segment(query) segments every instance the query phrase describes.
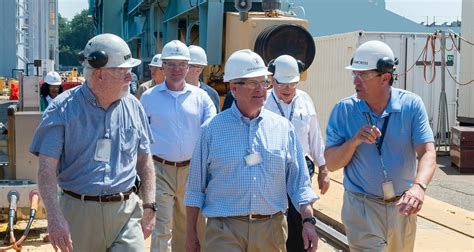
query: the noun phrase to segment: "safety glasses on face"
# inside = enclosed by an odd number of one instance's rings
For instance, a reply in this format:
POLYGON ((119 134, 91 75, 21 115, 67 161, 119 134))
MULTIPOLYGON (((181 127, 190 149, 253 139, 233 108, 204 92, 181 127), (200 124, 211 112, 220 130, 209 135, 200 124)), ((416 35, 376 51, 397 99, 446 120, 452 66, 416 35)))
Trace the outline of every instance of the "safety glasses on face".
POLYGON ((183 69, 187 68, 189 66, 187 62, 183 62, 177 63, 173 62, 163 61, 162 64, 167 67, 170 68, 177 69, 175 68, 183 69))
POLYGON ((367 81, 372 79, 378 76, 382 76, 381 75, 380 73, 372 72, 357 72, 353 71, 352 73, 352 77, 354 81, 356 78, 362 81, 367 81))
POLYGON ((250 89, 255 89, 261 86, 262 86, 267 89, 270 86, 271 82, 270 80, 259 81, 253 80, 246 80, 248 81, 235 82, 233 83, 238 84, 250 89))
POLYGON ((283 89, 287 88, 294 89, 297 87, 298 82, 288 83, 281 83, 279 82, 275 79, 274 79, 279 88, 283 89))
POLYGON ((107 71, 108 69, 108 73, 115 78, 120 79, 124 79, 130 76, 132 72, 132 69, 130 68, 106 68, 107 71))

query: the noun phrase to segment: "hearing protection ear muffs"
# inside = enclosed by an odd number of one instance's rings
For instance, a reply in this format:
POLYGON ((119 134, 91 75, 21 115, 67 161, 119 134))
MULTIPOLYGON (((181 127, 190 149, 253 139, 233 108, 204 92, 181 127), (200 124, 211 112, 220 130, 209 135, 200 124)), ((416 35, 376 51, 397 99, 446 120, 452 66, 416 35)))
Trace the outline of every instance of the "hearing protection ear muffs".
POLYGON ((91 67, 96 68, 104 67, 107 64, 108 60, 108 56, 106 52, 101 50, 102 51, 95 51, 91 53, 87 56, 84 55, 83 52, 79 53, 79 60, 82 64, 86 59, 87 61, 91 67))
POLYGON ((398 65, 398 58, 394 58, 396 59, 394 60, 388 57, 383 57, 377 61, 377 71, 381 73, 393 73, 395 69, 395 65, 398 65))
POLYGON ((272 59, 268 64, 268 71, 272 73, 273 74, 275 74, 275 62, 274 64, 275 59, 272 59))
MULTIPOLYGON (((398 65, 399 60, 396 57, 395 60, 394 60, 388 57, 383 57, 377 61, 376 68, 377 66, 376 71, 380 73, 392 73, 394 72, 396 67, 394 66, 398 65)), ((353 62, 353 58, 351 58, 350 64, 351 66, 353 62)))
POLYGON ((302 73, 304 70, 305 65, 304 62, 300 61, 302 60, 297 60, 298 67, 299 71, 299 73, 302 73))

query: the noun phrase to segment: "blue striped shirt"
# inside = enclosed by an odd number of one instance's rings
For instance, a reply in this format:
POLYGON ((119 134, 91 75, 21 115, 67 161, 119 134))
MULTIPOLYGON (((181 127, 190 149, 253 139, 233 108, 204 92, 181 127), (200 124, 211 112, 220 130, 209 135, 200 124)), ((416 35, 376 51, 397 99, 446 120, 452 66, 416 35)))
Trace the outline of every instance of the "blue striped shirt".
POLYGON ((203 125, 202 132, 194 151, 191 163, 187 191, 185 197, 185 205, 200 208, 206 217, 219 217, 236 216, 252 214, 270 214, 286 211, 288 206, 287 192, 295 206, 312 203, 318 199, 311 187, 310 179, 301 147, 297 140, 293 126, 284 118, 263 108, 258 117, 251 120, 243 116, 234 103, 231 108, 221 113, 203 125), (253 165, 247 165, 244 158, 251 153, 259 153, 262 159, 260 163, 253 165))

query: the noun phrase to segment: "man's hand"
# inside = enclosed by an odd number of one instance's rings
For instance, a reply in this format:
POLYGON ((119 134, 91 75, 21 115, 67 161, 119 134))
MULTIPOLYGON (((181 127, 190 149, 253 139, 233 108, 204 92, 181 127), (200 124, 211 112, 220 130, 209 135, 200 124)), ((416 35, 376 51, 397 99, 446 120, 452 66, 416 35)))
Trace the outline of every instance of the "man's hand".
POLYGON ((306 251, 314 252, 317 250, 319 237, 317 235, 315 226, 308 222, 304 222, 303 227, 302 234, 304 243, 304 247, 306 251))
POLYGON ((408 190, 407 190, 399 200, 395 206, 399 207, 399 212, 404 215, 407 216, 418 213, 421 209, 423 204, 425 191, 424 193, 424 191, 419 185, 415 184, 408 190))
POLYGON ((200 252, 200 245, 196 230, 187 230, 186 237, 186 252, 200 252))
POLYGON ((49 238, 52 245, 55 251, 59 250, 63 252, 72 252, 73 248, 72 241, 68 225, 65 219, 62 216, 54 218, 48 218, 48 226, 49 238))
POLYGON ((150 236, 154 229, 155 225, 155 213, 152 209, 148 208, 145 208, 143 214, 143 216, 141 222, 142 229, 144 236, 145 240, 146 239, 150 236))
POLYGON ((372 126, 366 125, 362 127, 361 127, 356 134, 352 138, 354 142, 358 145, 362 143, 373 144, 375 143, 377 138, 381 136, 381 132, 376 126, 372 126))
POLYGON ((330 185, 330 177, 329 172, 325 166, 321 166, 319 169, 318 178, 318 185, 321 194, 325 194, 328 190, 330 185))

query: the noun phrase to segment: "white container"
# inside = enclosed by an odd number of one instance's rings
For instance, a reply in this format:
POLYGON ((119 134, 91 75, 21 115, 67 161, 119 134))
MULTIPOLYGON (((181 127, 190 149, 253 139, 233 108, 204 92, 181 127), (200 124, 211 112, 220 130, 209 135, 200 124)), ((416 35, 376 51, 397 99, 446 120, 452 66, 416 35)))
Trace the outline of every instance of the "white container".
MULTIPOLYGON (((397 73, 403 73, 417 61, 423 61, 422 57, 418 59, 430 34, 424 33, 399 33, 355 31, 353 32, 315 38, 316 48, 316 57, 308 72, 308 79, 302 84, 302 89, 309 93, 314 101, 322 129, 324 134, 330 113, 336 102, 355 93, 350 71, 343 68, 348 65, 355 51, 360 44, 370 40, 379 40, 389 44, 398 60, 397 73)), ((424 79, 424 65, 416 65, 405 75, 401 75, 393 85, 395 87, 405 89, 419 95, 425 104, 429 118, 430 124, 436 137, 438 123, 441 86, 441 67, 437 65, 435 79, 432 84, 427 84, 424 79)), ((448 110, 449 127, 454 126, 456 121, 456 82, 446 73, 446 82, 445 86, 448 110)), ((454 49, 445 53, 454 57, 454 65, 447 67, 454 75, 458 72, 456 68, 459 55, 454 49)), ((440 42, 437 38, 435 47, 437 51, 435 55, 436 62, 441 62, 440 42)), ((446 39, 447 49, 452 49, 452 40, 446 39)), ((431 80, 431 67, 427 66, 427 79, 431 80)), ((429 50, 427 61, 431 61, 431 46, 429 50)))
MULTIPOLYGON (((458 120, 461 122, 474 123, 474 82, 471 82, 471 84, 463 86, 459 86, 459 97, 458 120)), ((474 56, 474 47, 463 41, 462 40, 461 45, 460 67, 459 78, 459 83, 466 83, 474 79, 474 66, 473 62, 474 56)), ((463 0, 462 7, 462 16, 461 37, 470 42, 474 42, 474 17, 472 14, 474 11, 474 1, 470 0, 463 0)))

